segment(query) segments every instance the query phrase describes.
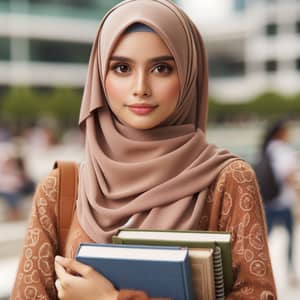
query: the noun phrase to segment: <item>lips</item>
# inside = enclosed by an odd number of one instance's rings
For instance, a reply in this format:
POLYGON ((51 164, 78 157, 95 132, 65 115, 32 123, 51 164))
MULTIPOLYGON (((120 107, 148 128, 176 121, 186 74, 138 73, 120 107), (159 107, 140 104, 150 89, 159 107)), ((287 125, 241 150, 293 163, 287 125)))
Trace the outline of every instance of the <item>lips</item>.
POLYGON ((127 106, 132 112, 138 115, 145 115, 149 114, 158 107, 156 106, 158 105, 141 104, 132 104, 127 106))

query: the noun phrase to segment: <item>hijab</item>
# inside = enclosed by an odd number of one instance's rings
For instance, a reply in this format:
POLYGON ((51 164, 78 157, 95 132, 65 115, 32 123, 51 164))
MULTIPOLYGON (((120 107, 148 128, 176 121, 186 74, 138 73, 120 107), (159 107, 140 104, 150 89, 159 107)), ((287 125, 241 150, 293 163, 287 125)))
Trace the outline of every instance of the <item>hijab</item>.
POLYGON ((79 123, 85 135, 85 161, 80 166, 77 208, 77 215, 80 225, 90 238, 96 242, 111 242, 111 237, 122 227, 169 229, 198 229, 202 210, 208 194, 208 189, 215 180, 222 168, 235 157, 226 150, 221 150, 206 142, 205 135, 208 105, 208 75, 206 55, 201 37, 195 26, 182 10, 169 0, 128 0, 120 3, 111 9, 103 18, 100 24, 92 47, 87 76, 81 107, 79 123), (119 122, 109 109, 104 84, 110 56, 122 34, 134 23, 144 24, 160 36, 167 46, 175 59, 180 83, 180 95, 175 112, 162 125, 146 130, 137 130, 119 122))

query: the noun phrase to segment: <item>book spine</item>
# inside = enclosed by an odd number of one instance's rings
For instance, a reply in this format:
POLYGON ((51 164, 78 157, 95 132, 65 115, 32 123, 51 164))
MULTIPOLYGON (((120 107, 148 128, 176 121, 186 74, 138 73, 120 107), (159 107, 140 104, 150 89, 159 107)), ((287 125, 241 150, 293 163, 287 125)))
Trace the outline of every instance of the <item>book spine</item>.
POLYGON ((191 270, 188 256, 186 256, 186 258, 183 263, 182 266, 182 276, 184 281, 185 291, 186 291, 185 295, 187 300, 195 300, 194 290, 193 288, 191 270))
POLYGON ((115 235, 113 235, 112 239, 112 243, 115 244, 123 244, 123 240, 117 236, 115 235))
POLYGON ((214 250, 213 259, 214 270, 215 286, 215 290, 216 300, 224 300, 225 298, 224 278, 224 275, 222 263, 222 255, 220 247, 216 246, 214 250))

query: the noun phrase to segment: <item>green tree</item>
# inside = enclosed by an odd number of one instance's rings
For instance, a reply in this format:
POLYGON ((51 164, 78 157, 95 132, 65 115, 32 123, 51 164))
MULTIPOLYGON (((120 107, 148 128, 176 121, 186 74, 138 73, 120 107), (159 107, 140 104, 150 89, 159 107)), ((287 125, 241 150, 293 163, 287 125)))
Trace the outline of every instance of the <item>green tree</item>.
POLYGON ((4 95, 2 104, 1 109, 1 117, 17 125, 22 126, 26 125, 33 120, 37 118, 41 111, 42 106, 42 102, 38 94, 31 89, 27 87, 15 87, 17 88, 12 88, 8 90, 7 94, 4 95))
POLYGON ((56 88, 48 95, 47 100, 45 104, 47 105, 46 111, 47 111, 58 121, 61 126, 76 126, 78 122, 79 113, 82 94, 82 92, 74 89, 63 87, 64 88, 56 88))

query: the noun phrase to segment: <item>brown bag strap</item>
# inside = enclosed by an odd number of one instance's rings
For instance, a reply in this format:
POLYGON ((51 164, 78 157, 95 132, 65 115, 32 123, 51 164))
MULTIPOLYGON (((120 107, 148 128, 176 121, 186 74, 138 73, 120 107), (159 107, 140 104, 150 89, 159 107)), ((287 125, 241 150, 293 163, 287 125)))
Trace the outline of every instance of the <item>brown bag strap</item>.
POLYGON ((59 178, 58 187, 59 185, 57 201, 57 222, 58 246, 58 250, 59 254, 63 254, 63 251, 65 247, 66 240, 70 226, 71 226, 72 219, 75 209, 77 195, 78 181, 78 166, 75 162, 69 161, 56 161, 53 168, 58 168, 59 172, 59 178))

